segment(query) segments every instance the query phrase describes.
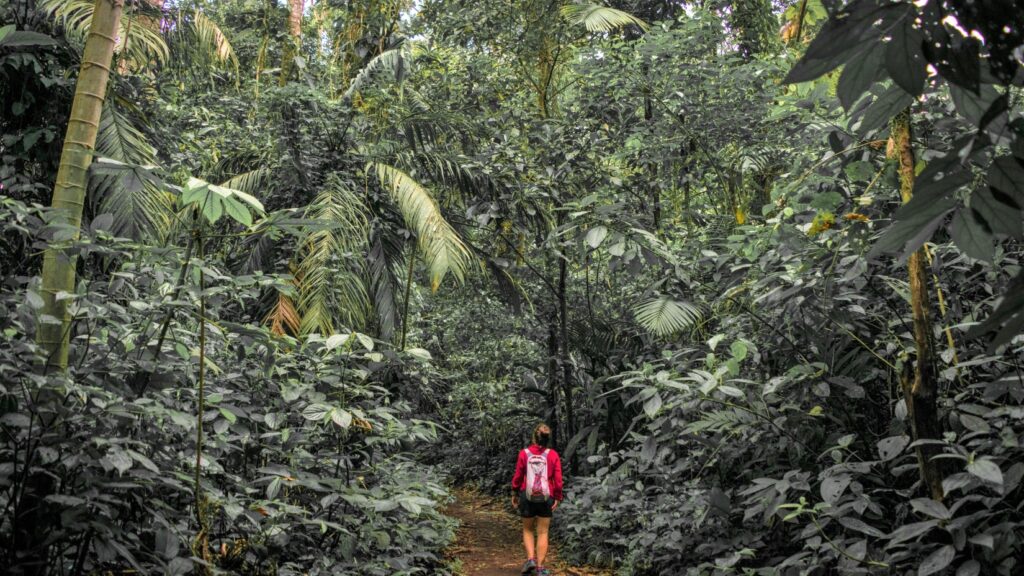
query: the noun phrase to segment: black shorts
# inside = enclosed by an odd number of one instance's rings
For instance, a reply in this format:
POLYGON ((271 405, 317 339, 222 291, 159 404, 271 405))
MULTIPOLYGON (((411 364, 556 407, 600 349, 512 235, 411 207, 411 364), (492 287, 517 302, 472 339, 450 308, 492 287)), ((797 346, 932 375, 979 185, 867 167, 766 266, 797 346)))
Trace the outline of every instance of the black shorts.
POLYGON ((531 502, 522 493, 519 499, 519 513, 521 517, 526 518, 540 517, 543 518, 551 518, 553 514, 552 506, 555 500, 550 498, 546 501, 540 502, 531 502))

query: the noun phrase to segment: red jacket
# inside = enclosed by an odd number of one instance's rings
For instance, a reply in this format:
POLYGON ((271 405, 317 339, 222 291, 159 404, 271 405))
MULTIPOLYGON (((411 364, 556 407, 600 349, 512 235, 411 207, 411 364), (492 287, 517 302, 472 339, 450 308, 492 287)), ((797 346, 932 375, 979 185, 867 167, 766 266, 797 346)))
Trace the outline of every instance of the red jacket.
MULTIPOLYGON (((555 449, 549 449, 547 460, 548 479, 553 498, 558 501, 563 500, 563 482, 560 458, 555 449)), ((524 450, 519 450, 514 476, 512 482, 512 488, 517 494, 525 489, 527 457, 524 450)), ((543 453, 545 448, 532 443, 527 449, 532 453, 538 455, 543 453)))

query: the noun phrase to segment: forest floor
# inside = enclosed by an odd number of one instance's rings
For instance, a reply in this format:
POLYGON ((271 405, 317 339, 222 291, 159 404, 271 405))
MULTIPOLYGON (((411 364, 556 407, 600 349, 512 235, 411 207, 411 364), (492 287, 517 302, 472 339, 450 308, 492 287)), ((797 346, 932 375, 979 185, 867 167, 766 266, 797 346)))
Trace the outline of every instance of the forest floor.
MULTIPOLYGON (((445 510, 446 514, 460 521, 456 540, 447 551, 447 556, 455 562, 460 576, 517 576, 525 559, 522 543, 521 521, 511 511, 510 503, 464 488, 455 490, 456 501, 445 510)), ((569 566, 558 560, 556 552, 557 543, 552 540, 546 564, 556 576, 604 576, 610 573, 590 568, 569 566)), ((557 511, 553 521, 557 522, 557 511)))

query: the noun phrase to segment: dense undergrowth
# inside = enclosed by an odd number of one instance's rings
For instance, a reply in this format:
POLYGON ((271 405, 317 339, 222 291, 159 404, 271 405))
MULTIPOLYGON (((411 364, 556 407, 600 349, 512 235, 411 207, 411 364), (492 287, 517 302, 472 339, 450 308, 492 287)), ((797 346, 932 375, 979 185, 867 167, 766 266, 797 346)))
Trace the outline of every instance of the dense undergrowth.
MULTIPOLYGON (((0 528, 3 544, 0 560, 8 573, 102 573, 129 567, 146 574, 190 574, 200 565, 239 574, 436 574, 442 565, 439 551, 453 538, 453 522, 438 511, 448 496, 444 474, 409 458, 408 449, 437 437, 434 424, 415 418, 409 403, 397 394, 426 361, 420 356, 374 351, 374 341, 365 335, 302 340, 278 336, 241 314, 274 279, 261 275, 231 276, 215 257, 192 263, 188 274, 205 274, 206 364, 202 411, 198 412, 199 334, 195 323, 169 328, 167 349, 157 358, 138 337, 171 313, 195 314, 198 285, 175 295, 172 282, 179 274, 180 251, 153 250, 115 237, 96 226, 75 248, 81 258, 102 268, 103 274, 89 280, 75 299, 75 315, 84 326, 67 374, 36 370, 37 347, 32 339, 40 300, 35 282, 27 276, 6 276, 2 292, 0 363, 4 404, 1 480, 6 520, 0 528), (202 458, 196 470, 197 429, 202 419, 202 458), (164 310, 146 303, 164 301, 164 310)), ((0 207, 0 225, 5 241, 34 243, 24 231, 41 229, 43 212, 6 199, 0 207)))

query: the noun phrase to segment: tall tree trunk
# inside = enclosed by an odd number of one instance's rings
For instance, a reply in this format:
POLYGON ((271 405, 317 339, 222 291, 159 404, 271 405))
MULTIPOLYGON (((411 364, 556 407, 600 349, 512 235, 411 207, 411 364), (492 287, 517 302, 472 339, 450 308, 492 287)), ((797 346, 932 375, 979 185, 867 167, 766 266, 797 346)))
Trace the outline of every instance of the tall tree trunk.
MULTIPOLYGON (((88 169, 92 161, 115 45, 118 26, 124 2, 120 0, 97 0, 82 56, 81 65, 52 199, 52 206, 57 214, 58 222, 68 225, 74 230, 73 239, 78 239, 86 196, 88 169)), ((38 343, 46 355, 46 365, 66 370, 68 359, 71 318, 68 312, 68 299, 57 299, 60 293, 74 294, 76 278, 76 258, 52 247, 45 250, 42 274, 42 293, 44 304, 42 308, 37 336, 38 343)))
POLYGON ((551 417, 548 423, 552 431, 551 440, 553 448, 560 449, 559 438, 560 430, 558 412, 558 387, 559 377, 557 367, 558 363, 557 312, 553 309, 548 326, 547 344, 548 362, 547 371, 549 399, 548 397, 548 406, 551 411, 551 417))
POLYGON ((291 76, 294 68, 295 59, 299 52, 301 47, 302 19, 304 8, 304 0, 288 0, 289 9, 288 28, 289 38, 285 45, 282 58, 282 62, 279 80, 279 85, 283 86, 287 83, 291 76))
MULTIPOLYGON (((659 231, 661 227, 661 203, 660 190, 657 178, 657 164, 653 161, 648 161, 646 167, 648 171, 648 178, 647 182, 649 198, 652 208, 653 227, 655 232, 659 231)), ((643 89, 644 107, 644 118, 649 130, 653 131, 654 127, 653 116, 653 104, 650 83, 650 67, 649 63, 645 62, 642 66, 642 73, 645 80, 645 85, 643 89)))
MULTIPOLYGON (((573 372, 570 360, 568 329, 567 283, 567 261, 566 257, 559 257, 559 281, 558 288, 560 335, 560 355, 559 362, 562 368, 562 383, 565 405, 566 423, 564 436, 567 440, 572 438, 575 434, 574 400, 572 392, 573 384, 573 372)), ((570 464, 572 473, 576 474, 577 460, 574 454, 570 464)))
MULTIPOLYGON (((934 367, 934 351, 931 331, 929 294, 925 264, 926 256, 924 246, 909 256, 908 270, 916 356, 912 376, 909 369, 901 376, 901 385, 908 411, 914 440, 936 440, 941 438, 941 427, 938 414, 937 399, 937 388, 934 367)), ((915 174, 914 169, 915 163, 911 140, 910 108, 897 114, 892 123, 888 150, 890 157, 897 162, 902 203, 908 203, 912 198, 915 174)), ((927 488, 934 500, 942 500, 944 496, 942 481, 943 477, 940 460, 933 459, 941 452, 937 446, 928 444, 916 448, 922 484, 927 488)))

